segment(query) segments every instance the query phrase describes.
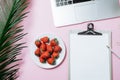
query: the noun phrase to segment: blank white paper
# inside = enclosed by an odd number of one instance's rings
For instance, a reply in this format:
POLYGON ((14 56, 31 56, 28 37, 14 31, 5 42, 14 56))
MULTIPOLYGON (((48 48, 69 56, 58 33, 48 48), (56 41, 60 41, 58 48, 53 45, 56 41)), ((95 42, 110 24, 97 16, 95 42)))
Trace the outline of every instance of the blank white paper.
POLYGON ((104 32, 103 31, 102 36, 98 35, 77 35, 78 31, 72 31, 70 34, 70 80, 109 80, 113 79, 111 77, 111 53, 107 47, 105 46, 111 46, 111 36, 110 32, 104 32))

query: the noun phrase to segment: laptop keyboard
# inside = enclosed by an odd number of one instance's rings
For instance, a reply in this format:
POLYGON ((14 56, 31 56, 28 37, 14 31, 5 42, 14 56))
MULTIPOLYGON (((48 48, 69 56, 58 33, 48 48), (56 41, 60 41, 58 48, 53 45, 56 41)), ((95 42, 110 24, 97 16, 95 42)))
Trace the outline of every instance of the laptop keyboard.
POLYGON ((73 4, 73 0, 56 0, 56 5, 57 7, 60 6, 68 5, 73 4))
POLYGON ((57 7, 61 6, 74 4, 82 2, 91 1, 95 1, 93 0, 56 0, 56 5, 57 7))

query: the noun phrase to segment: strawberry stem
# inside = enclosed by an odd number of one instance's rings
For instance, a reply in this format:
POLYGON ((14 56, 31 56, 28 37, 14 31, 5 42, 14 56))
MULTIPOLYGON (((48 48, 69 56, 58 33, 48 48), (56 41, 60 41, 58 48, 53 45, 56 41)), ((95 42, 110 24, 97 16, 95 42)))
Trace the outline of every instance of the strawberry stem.
POLYGON ((58 44, 59 44, 58 40, 56 39, 58 38, 54 38, 55 42, 58 44))

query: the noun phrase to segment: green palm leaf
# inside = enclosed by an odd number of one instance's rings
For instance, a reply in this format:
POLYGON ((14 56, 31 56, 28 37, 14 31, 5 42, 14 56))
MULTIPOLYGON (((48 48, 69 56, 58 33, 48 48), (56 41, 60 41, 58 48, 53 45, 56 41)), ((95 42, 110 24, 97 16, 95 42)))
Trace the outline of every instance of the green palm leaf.
POLYGON ((23 33, 23 26, 18 26, 18 24, 27 16, 25 15, 29 12, 24 12, 24 11, 28 6, 28 4, 27 0, 0 0, 0 80, 14 80, 18 77, 17 73, 19 69, 18 66, 18 61, 22 60, 17 58, 17 56, 19 56, 21 54, 21 50, 27 46, 24 46, 25 43, 21 43, 18 41, 22 39, 24 35, 25 35, 27 34, 23 33))

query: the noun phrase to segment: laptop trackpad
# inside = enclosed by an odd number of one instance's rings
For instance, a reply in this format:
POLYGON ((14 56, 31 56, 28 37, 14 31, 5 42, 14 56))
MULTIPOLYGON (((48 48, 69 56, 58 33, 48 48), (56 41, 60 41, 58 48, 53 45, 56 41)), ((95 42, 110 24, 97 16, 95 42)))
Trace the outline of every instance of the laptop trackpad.
POLYGON ((96 20, 97 14, 97 7, 95 3, 94 4, 80 5, 75 6, 75 16, 77 21, 81 21, 82 22, 87 21, 96 20))

